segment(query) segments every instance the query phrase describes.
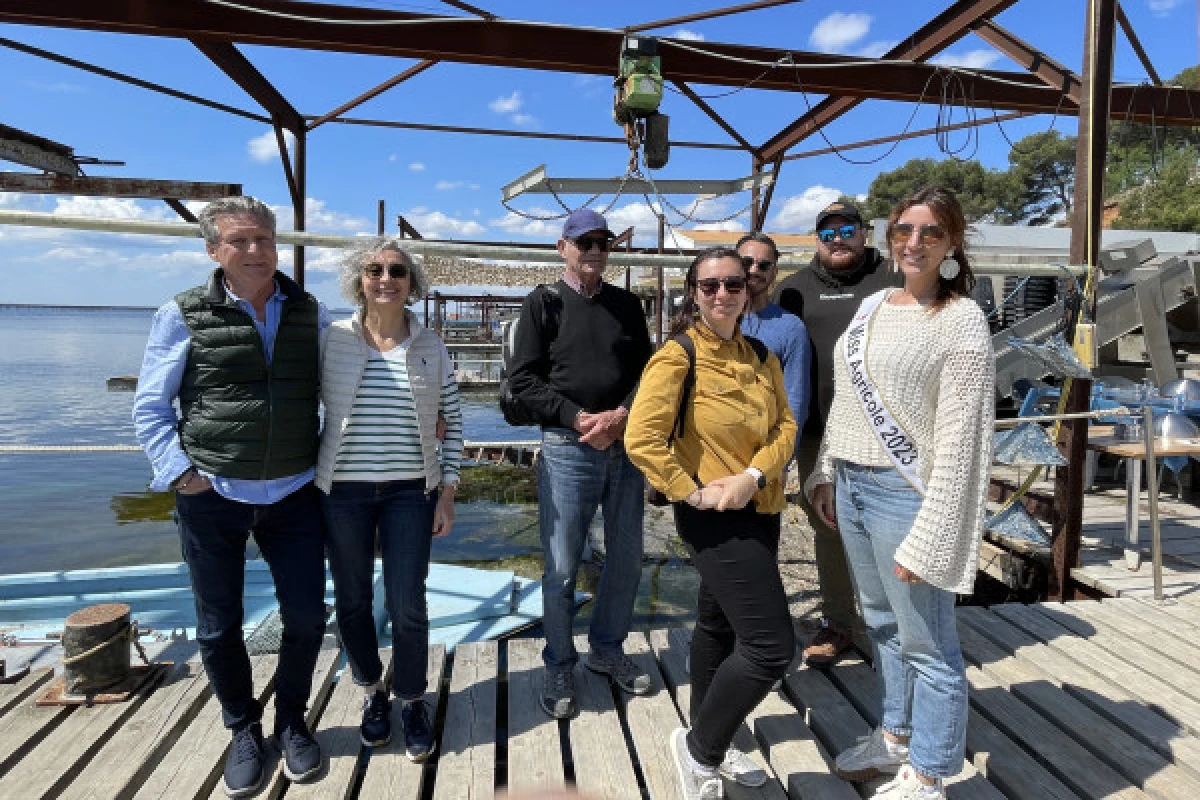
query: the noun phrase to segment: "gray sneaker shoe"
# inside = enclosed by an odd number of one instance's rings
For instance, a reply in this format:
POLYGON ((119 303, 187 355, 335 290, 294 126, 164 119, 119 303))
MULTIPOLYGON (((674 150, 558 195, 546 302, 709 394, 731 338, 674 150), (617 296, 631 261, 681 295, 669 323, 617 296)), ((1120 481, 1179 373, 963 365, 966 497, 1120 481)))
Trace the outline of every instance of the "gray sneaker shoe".
POLYGON ((766 771, 762 768, 747 755, 732 745, 726 752, 725 757, 718 769, 720 775, 741 785, 753 788, 761 787, 767 782, 768 778, 766 771))
POLYGON ((586 667, 595 673, 607 675, 625 691, 635 695, 644 695, 649 693, 653 687, 653 682, 650 676, 630 658, 620 651, 610 654, 600 655, 596 653, 590 653, 586 661, 586 667))
POLYGON ((546 668, 543 689, 539 699, 542 707, 547 714, 556 719, 566 719, 574 716, 577 711, 576 693, 573 669, 556 669, 546 668))
POLYGON ((907 745, 889 744, 884 738, 882 728, 876 728, 866 737, 860 738, 856 745, 837 755, 835 762, 836 773, 844 779, 855 782, 864 782, 882 773, 894 774, 908 762, 909 750, 907 745))
POLYGON ((691 766, 692 761, 687 748, 686 738, 688 730, 684 728, 678 728, 673 731, 670 741, 671 752, 680 782, 682 800, 723 800, 723 786, 719 775, 715 770, 710 774, 699 772, 691 766))

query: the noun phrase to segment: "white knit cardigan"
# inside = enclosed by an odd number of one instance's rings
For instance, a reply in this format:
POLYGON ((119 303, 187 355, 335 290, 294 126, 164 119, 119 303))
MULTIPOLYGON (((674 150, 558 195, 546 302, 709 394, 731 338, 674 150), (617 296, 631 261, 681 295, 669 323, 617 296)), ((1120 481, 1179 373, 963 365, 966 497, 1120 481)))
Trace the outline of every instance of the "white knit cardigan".
MULTIPOLYGON (((369 349, 363 337, 360 310, 352 318, 335 322, 324 331, 320 344, 321 398, 325 410, 324 423, 318 454, 315 485, 327 494, 332 486, 334 469, 343 436, 369 356, 369 349)), ((420 325, 414 313, 405 309, 412 340, 406 352, 408 375, 414 398, 421 443, 427 490, 440 486, 442 478, 436 435, 437 417, 448 355, 445 346, 436 334, 420 325)))
MULTIPOLYGON (((877 311, 870 332, 866 366, 883 399, 899 423, 916 441, 919 453, 918 468, 927 489, 916 520, 895 554, 896 562, 938 588, 963 594, 972 593, 977 570, 978 548, 984 526, 993 437, 995 368, 989 328, 984 314, 973 300, 960 297, 935 313, 916 305, 899 306, 884 302, 877 311)), ((834 483, 834 461, 838 459, 866 466, 894 466, 869 425, 852 385, 843 354, 844 334, 838 340, 833 353, 835 393, 815 469, 804 484, 807 496, 820 483, 834 483)))

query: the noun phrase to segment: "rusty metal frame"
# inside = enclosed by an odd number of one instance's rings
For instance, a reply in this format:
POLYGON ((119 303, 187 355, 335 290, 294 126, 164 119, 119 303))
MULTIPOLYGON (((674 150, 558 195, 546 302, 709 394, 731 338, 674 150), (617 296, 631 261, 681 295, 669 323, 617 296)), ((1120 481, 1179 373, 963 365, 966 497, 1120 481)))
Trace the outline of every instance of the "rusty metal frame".
POLYGON ((1163 82, 1154 67, 1147 53, 1143 47, 1132 25, 1119 2, 1116 7, 1117 21, 1131 46, 1135 52, 1153 83, 1158 86, 1162 86, 1163 82))
POLYGON ((831 154, 839 152, 918 138, 925 136, 984 126, 1028 117, 1033 115, 1023 112, 1011 112, 1006 114, 994 114, 988 117, 916 130, 903 133, 863 140, 817 149, 788 154, 783 157, 783 162, 831 154))
POLYGON ((723 129, 744 149, 750 152, 754 152, 755 148, 695 92, 685 83, 678 81, 672 81, 680 92, 690 100, 723 129))
POLYGON ((41 194, 65 194, 127 198, 160 199, 198 199, 209 200, 241 194, 241 184, 143 179, 120 177, 95 177, 61 174, 42 174, 22 172, 0 172, 0 191, 8 191, 41 194))
POLYGON ((438 62, 427 59, 418 63, 347 102, 308 123, 307 130, 311 131, 322 124, 336 119, 346 112, 379 95, 401 83, 423 72, 438 62))
POLYGON ((733 6, 729 6, 702 12, 633 25, 624 28, 624 32, 633 33, 674 25, 706 20, 741 13, 800 2, 805 0, 757 0, 757 1, 733 6))
POLYGON ((974 33, 994 48, 1046 82, 1046 84, 1063 92, 1076 107, 1080 103, 1081 83, 1079 77, 1074 72, 1046 54, 989 19, 985 19, 972 29, 974 33))

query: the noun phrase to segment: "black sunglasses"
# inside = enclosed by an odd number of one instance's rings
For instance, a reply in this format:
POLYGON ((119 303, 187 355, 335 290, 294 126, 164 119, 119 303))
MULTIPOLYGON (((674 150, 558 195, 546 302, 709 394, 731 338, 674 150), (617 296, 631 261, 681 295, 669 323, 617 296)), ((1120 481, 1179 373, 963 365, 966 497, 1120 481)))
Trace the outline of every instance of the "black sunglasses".
POLYGON ((847 224, 834 228, 829 228, 821 229, 816 232, 819 240, 824 243, 831 243, 838 237, 847 240, 855 236, 858 231, 858 226, 855 224, 847 224))
POLYGON ((757 260, 751 256, 741 256, 742 266, 747 270, 756 269, 760 272, 767 272, 775 266, 775 262, 768 260, 757 260))
POLYGON ((746 286, 746 279, 742 276, 728 276, 723 278, 708 278, 697 280, 696 284, 698 289, 706 296, 712 296, 716 294, 719 288, 723 285, 727 293, 732 294, 737 294, 742 292, 746 286))
POLYGON ((369 278, 377 280, 382 278, 386 270, 388 276, 393 279, 397 280, 405 278, 409 275, 409 268, 403 264, 393 264, 385 265, 376 263, 372 263, 365 266, 362 273, 369 278))
POLYGON ((571 240, 580 251, 584 253, 590 252, 593 246, 598 247, 600 252, 609 252, 611 241, 608 237, 580 237, 571 240))
MULTIPOLYGON (((946 237, 946 231, 938 224, 924 224, 919 227, 919 244, 923 246, 935 245, 943 241, 946 237)), ((918 228, 910 223, 895 223, 889 232, 889 239, 893 246, 900 246, 910 241, 913 233, 918 228)))

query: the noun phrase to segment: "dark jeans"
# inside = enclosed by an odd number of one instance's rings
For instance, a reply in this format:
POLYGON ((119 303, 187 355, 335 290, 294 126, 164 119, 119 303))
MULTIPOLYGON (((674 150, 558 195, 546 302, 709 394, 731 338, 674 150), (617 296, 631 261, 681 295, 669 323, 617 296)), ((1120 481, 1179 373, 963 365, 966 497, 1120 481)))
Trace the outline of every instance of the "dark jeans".
POLYGON ((692 726, 687 741, 692 755, 700 764, 719 766, 737 730, 747 716, 785 674, 795 651, 794 632, 777 561, 780 532, 780 514, 757 514, 751 505, 740 511, 697 510, 683 503, 674 505, 676 526, 701 577, 697 603, 698 613, 691 643, 690 668, 692 689, 690 715, 692 726))
POLYGON ((282 639, 275 676, 276 727, 303 716, 325 627, 323 529, 317 490, 311 482, 272 505, 252 505, 229 500, 212 490, 195 495, 175 494, 183 554, 190 573, 197 614, 197 639, 206 673, 222 706, 224 725, 236 731, 261 719, 262 710, 253 693, 250 664, 243 637, 243 603, 245 550, 248 537, 252 534, 273 576, 283 627, 282 639))
POLYGON ((403 700, 419 699, 426 692, 429 630, 426 596, 434 514, 439 492, 426 492, 424 479, 382 482, 334 481, 329 495, 322 500, 328 530, 327 547, 334 584, 338 625, 355 683, 366 686, 379 682, 383 674, 373 613, 373 568, 377 532, 382 556, 385 596, 393 633, 393 692, 403 700))

